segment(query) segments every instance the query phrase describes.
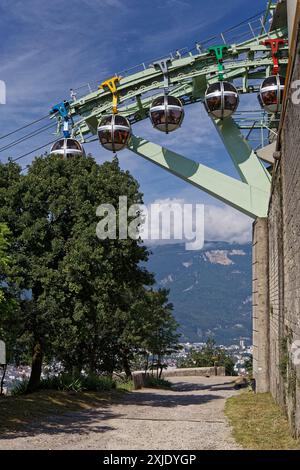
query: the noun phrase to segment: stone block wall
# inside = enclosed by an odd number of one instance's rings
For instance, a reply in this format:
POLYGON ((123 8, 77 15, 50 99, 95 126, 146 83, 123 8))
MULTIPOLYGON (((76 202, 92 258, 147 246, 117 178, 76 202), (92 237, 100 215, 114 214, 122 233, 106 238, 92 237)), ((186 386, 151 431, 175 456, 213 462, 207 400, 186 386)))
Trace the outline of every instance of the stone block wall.
POLYGON ((269 209, 268 220, 260 219, 254 224, 253 250, 254 258, 253 294, 254 338, 254 371, 258 393, 270 390, 275 399, 283 408, 287 414, 292 432, 295 436, 300 437, 300 98, 300 92, 295 96, 295 88, 300 86, 300 10, 299 13, 299 26, 288 72, 288 86, 286 91, 285 104, 277 147, 280 151, 280 160, 274 164, 272 190, 269 209), (266 248, 268 254, 264 259, 266 248))
MULTIPOLYGON (((294 85, 297 80, 299 89, 300 71, 300 28, 299 28, 294 62, 292 68, 290 85, 287 97, 287 106, 280 139, 281 149, 280 171, 281 175, 281 188, 277 184, 276 193, 282 190, 282 228, 283 248, 282 252, 283 274, 283 284, 282 291, 283 299, 282 318, 283 324, 281 344, 282 356, 281 372, 283 376, 285 385, 285 399, 287 412, 292 427, 300 437, 300 366, 293 356, 292 346, 296 341, 300 341, 300 101, 296 101, 294 85)), ((271 206, 276 204, 275 198, 271 206)))
POLYGON ((257 392, 262 393, 268 392, 270 388, 269 379, 269 308, 268 285, 268 219, 257 219, 253 226, 253 242, 252 271, 253 281, 252 285, 253 299, 253 370, 256 381, 256 388, 257 392))

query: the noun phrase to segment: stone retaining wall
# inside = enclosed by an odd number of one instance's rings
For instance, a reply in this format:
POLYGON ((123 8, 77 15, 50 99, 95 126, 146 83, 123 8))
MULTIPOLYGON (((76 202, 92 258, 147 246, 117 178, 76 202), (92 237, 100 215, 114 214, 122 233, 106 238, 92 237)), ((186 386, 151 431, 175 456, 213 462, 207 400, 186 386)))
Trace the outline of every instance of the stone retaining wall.
MULTIPOLYGON (((163 372, 162 377, 164 379, 171 377, 199 376, 225 376, 225 367, 206 367, 202 368, 186 368, 169 370, 163 372)), ((149 373, 141 372, 142 371, 133 372, 132 377, 134 385, 134 389, 137 390, 147 386, 147 378, 149 375, 149 373)))

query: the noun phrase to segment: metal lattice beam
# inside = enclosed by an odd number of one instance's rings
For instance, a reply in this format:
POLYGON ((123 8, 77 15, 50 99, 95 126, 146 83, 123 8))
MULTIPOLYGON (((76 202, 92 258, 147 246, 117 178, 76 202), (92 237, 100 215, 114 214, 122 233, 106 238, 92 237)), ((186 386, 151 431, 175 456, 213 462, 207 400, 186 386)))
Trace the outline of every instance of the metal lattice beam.
POLYGON ((213 121, 218 132, 221 137, 226 148, 243 182, 260 188, 265 191, 270 191, 271 175, 259 159, 242 134, 237 125, 231 117, 224 120, 213 121))
POLYGON ((136 136, 132 136, 129 148, 131 151, 166 170, 176 176, 211 195, 230 206, 253 218, 266 216, 270 194, 268 189, 264 190, 259 187, 242 182, 221 173, 217 171, 158 145, 136 136))
MULTIPOLYGON (((234 208, 253 218, 267 216, 271 178, 264 165, 241 133, 241 128, 254 130, 258 127, 257 120, 250 124, 236 114, 236 120, 229 118, 215 122, 216 128, 242 180, 238 180, 139 137, 132 136, 129 146, 130 150, 234 208)), ((262 79, 269 75, 273 65, 272 55, 269 47, 263 44, 266 39, 286 38, 287 28, 282 28, 266 32, 264 23, 262 21, 260 34, 256 35, 250 24, 251 37, 242 43, 233 44, 224 50, 222 69, 223 79, 230 81, 240 79, 239 93, 257 92, 257 83, 253 80, 262 79)), ((184 106, 203 100, 207 85, 219 80, 220 65, 209 51, 203 52, 199 44, 196 54, 190 52, 183 58, 180 53, 172 56, 168 68, 168 82, 172 95, 181 99, 184 106)), ((154 94, 163 88, 165 76, 162 70, 153 66, 148 67, 144 65, 140 71, 124 76, 118 85, 119 112, 130 120, 131 124, 147 118, 154 94)), ((100 88, 69 104, 74 124, 74 135, 79 137, 84 141, 97 133, 98 122, 104 114, 111 113, 111 92, 100 88)), ((287 54, 288 46, 284 44, 281 48, 283 54, 280 58, 281 67, 285 68, 288 62, 287 54)), ((273 127, 274 122, 267 116, 265 126, 273 127)))
MULTIPOLYGON (((286 36, 287 32, 285 27, 249 40, 237 45, 232 45, 225 54, 225 64, 224 79, 229 81, 239 78, 244 78, 244 92, 248 92, 247 83, 252 78, 265 78, 273 64, 270 49, 261 43, 268 38, 281 38, 286 36)), ((197 55, 193 55, 172 61, 169 67, 169 80, 173 95, 181 99, 185 105, 203 97, 207 84, 218 80, 218 66, 213 56, 207 52, 197 55)), ((163 87, 163 73, 152 66, 142 71, 123 78, 118 88, 119 98, 119 111, 133 122, 139 121, 146 118, 152 100, 150 94, 163 87)), ((111 111, 111 95, 109 91, 99 89, 70 104, 71 115, 75 120, 75 135, 83 137, 95 134, 98 122, 102 115, 111 111)), ((288 58, 281 58, 281 64, 284 68, 287 64, 288 58)), ((288 45, 282 47, 282 51, 288 51, 288 45)))

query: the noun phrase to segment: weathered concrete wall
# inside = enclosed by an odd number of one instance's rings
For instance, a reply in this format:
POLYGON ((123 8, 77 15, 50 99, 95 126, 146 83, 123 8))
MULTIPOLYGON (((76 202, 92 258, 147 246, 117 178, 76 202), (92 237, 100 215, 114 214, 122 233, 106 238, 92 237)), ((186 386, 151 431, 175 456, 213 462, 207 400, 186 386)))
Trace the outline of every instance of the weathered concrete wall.
POLYGON ((284 329, 284 300, 283 241, 282 210, 282 185, 280 167, 274 175, 273 188, 269 213, 269 231, 268 235, 269 239, 269 310, 270 314, 269 319, 270 327, 270 389, 277 402, 284 406, 285 402, 285 389, 284 382, 281 370, 284 352, 282 346, 282 341, 284 329))
POLYGON ((293 96, 295 90, 293 86, 296 80, 300 80, 300 27, 295 40, 296 48, 292 54, 289 69, 289 84, 285 101, 285 111, 282 119, 278 147, 281 152, 280 162, 276 164, 274 171, 268 223, 269 255, 269 334, 270 389, 274 397, 286 410, 292 430, 296 436, 300 436, 300 364, 297 363, 300 358, 300 350, 294 355, 294 349, 300 339, 300 102, 296 100, 297 96, 293 96))
POLYGON ((267 219, 257 219, 253 226, 253 254, 252 258, 253 288, 253 370, 256 383, 256 388, 257 392, 262 393, 269 391, 269 309, 268 286, 268 223, 267 219))
MULTIPOLYGON (((292 97, 294 90, 290 89, 288 95, 287 108, 281 138, 281 151, 282 155, 280 166, 282 176, 283 236, 284 255, 283 259, 284 281, 283 291, 284 295, 284 329, 282 341, 282 349, 288 349, 288 359, 282 365, 284 377, 286 385, 286 395, 287 411, 292 425, 300 436, 300 365, 293 364, 290 348, 292 343, 300 339, 300 103, 296 103, 292 97)), ((297 51, 292 76, 292 83, 300 78, 300 35, 299 33, 297 51)))
MULTIPOLYGON (((162 378, 166 379, 169 377, 174 377, 197 376, 225 376, 225 367, 221 366, 211 367, 187 368, 180 368, 171 370, 163 371, 162 378)), ((136 371, 132 374, 134 389, 140 389, 147 386, 147 379, 151 374, 140 371, 136 371)))
POLYGON ((225 367, 219 366, 215 367, 210 367, 188 368, 182 368, 171 370, 165 371, 163 372, 163 376, 164 378, 177 376, 175 377, 188 376, 225 376, 225 367))

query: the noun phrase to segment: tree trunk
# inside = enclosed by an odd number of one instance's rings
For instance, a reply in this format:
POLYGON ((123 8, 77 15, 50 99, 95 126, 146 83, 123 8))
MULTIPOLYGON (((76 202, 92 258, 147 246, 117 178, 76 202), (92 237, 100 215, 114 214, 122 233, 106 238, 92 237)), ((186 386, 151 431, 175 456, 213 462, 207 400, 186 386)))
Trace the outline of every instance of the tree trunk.
POLYGON ((0 397, 3 393, 4 383, 7 367, 7 364, 3 365, 3 374, 1 379, 0 390, 0 397))
POLYGON ((127 356, 124 355, 122 358, 122 362, 124 371, 126 375, 126 378, 129 379, 133 376, 132 375, 131 371, 127 357, 127 356))
POLYGON ((27 389, 27 393, 31 393, 37 390, 40 384, 40 380, 42 369, 43 354, 41 342, 37 340, 33 350, 32 363, 31 373, 27 389))
POLYGON ((147 373, 149 366, 149 354, 148 352, 146 356, 145 369, 145 374, 147 373))

